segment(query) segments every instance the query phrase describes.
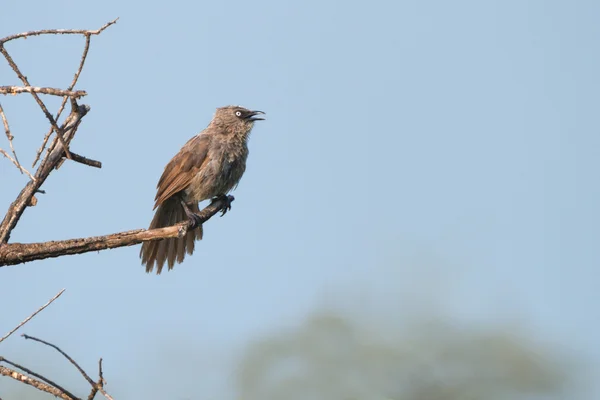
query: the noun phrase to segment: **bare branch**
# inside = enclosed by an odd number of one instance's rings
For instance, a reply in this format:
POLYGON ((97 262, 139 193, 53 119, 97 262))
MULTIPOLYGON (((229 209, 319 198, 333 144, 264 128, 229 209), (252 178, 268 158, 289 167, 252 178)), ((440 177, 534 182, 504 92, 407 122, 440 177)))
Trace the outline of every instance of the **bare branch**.
POLYGON ((64 96, 78 98, 88 95, 86 94, 88 93, 82 90, 78 91, 65 90, 53 88, 45 87, 35 87, 27 86, 23 87, 17 86, 0 86, 0 94, 7 95, 14 95, 24 93, 39 93, 58 96, 64 96))
POLYGON ((102 236, 38 243, 23 244, 17 243, 10 243, 0 246, 0 267, 11 265, 15 265, 37 260, 75 254, 80 254, 90 252, 135 245, 147 241, 183 237, 187 231, 187 221, 178 225, 169 227, 150 230, 145 230, 141 229, 123 232, 102 236))
MULTIPOLYGON (((41 154, 45 148, 49 139, 49 138, 54 130, 52 127, 51 127, 44 137, 42 144, 36 153, 36 156, 32 164, 32 167, 35 167, 36 163, 38 162, 41 155, 41 154)), ((56 119, 58 120, 66 102, 67 97, 65 97, 57 115, 56 119)))
POLYGON ((94 387, 95 383, 87 374, 77 363, 75 360, 74 360, 57 346, 53 344, 38 338, 30 336, 26 334, 20 335, 26 339, 29 339, 44 344, 53 348, 63 355, 67 360, 73 364, 86 380, 94 387))
POLYGON ((102 168, 102 163, 99 161, 93 160, 80 155, 73 152, 71 152, 71 156, 72 156, 71 160, 85 165, 97 168, 102 168))
POLYGON ((36 311, 24 320, 18 325, 3 337, 1 338, 0 339, 0 343, 6 339, 10 336, 17 330, 25 324, 48 306, 59 297, 60 297, 65 290, 66 289, 63 289, 57 293, 54 297, 50 299, 47 303, 42 306, 36 311))
MULTIPOLYGON (((0 267, 4 266, 20 264, 31 261, 62 256, 135 245, 147 241, 183 237, 187 232, 190 223, 186 221, 170 227, 147 230, 142 229, 123 232, 103 236, 37 243, 26 244, 14 243, 0 245, 0 267)), ((199 213, 201 223, 205 222, 226 206, 226 202, 222 199, 218 199, 212 202, 199 213)))
POLYGON ((68 398, 78 399, 77 397, 63 387, 59 385, 51 380, 41 375, 36 373, 29 369, 25 367, 10 361, 0 355, 0 362, 4 362, 12 366, 21 370, 30 375, 42 380, 48 384, 61 391, 68 396, 68 398))
POLYGON ((0 104, 0 117, 2 120, 5 132, 12 152, 14 157, 14 159, 9 156, 4 150, 0 149, 0 153, 1 153, 6 157, 13 162, 22 173, 26 173, 32 180, 34 179, 31 174, 24 168, 22 166, 19 161, 15 150, 13 146, 13 136, 10 131, 9 125, 3 109, 0 104))
MULTIPOLYGON (((67 398, 71 398, 76 399, 76 397, 68 391, 54 382, 45 377, 30 370, 25 367, 10 361, 4 357, 0 356, 0 362, 4 362, 21 370, 45 382, 49 385, 54 387, 51 389, 56 389, 62 392, 67 395, 67 398)), ((0 343, 5 340, 39 313, 47 307, 59 297, 60 297, 65 290, 66 289, 62 289, 52 298, 45 304, 23 321, 7 334, 0 339, 0 343)), ((32 385, 41 390, 47 391, 48 388, 44 386, 40 386, 32 385)), ((50 393, 57 395, 54 390, 50 393)))
POLYGON ((72 34, 93 35, 97 35, 110 26, 116 23, 119 18, 114 19, 114 20, 107 23, 97 30, 77 30, 55 29, 40 30, 36 31, 31 31, 13 35, 0 39, 0 45, 15 39, 46 34, 72 34))
POLYGON ((5 132, 12 152, 17 165, 20 169, 20 164, 17 156, 13 146, 13 142, 14 136, 11 134, 7 119, 1 104, 0 105, 0 117, 2 120, 5 132))
MULTIPOLYGON (((38 169, 35 176, 36 179, 29 182, 23 189, 16 199, 10 206, 0 226, 0 247, 2 247, 2 243, 6 243, 10 236, 10 232, 13 230, 25 209, 30 203, 31 199, 35 193, 45 181, 52 170, 61 160, 64 153, 64 148, 55 148, 48 156, 43 164, 38 169)), ((68 142, 72 139, 82 119, 91 108, 85 104, 72 109, 71 113, 64 122, 60 130, 64 132, 64 140, 68 142)))
MULTIPOLYGON (((63 131, 58 127, 57 123, 49 112, 47 108, 43 102, 38 95, 34 92, 30 92, 44 113, 46 117, 49 121, 53 128, 57 133, 58 138, 62 145, 68 158, 71 158, 69 150, 67 145, 64 140, 62 135, 63 131)), ((18 67, 12 58, 8 53, 4 47, 2 42, 0 45, 0 53, 2 53, 15 73, 16 73, 20 80, 27 86, 31 86, 26 76, 23 75, 18 67)))
POLYGON ((99 389, 99 388, 103 388, 105 383, 106 383, 103 376, 102 362, 102 358, 100 358, 99 361, 99 378, 95 386, 93 386, 91 391, 89 395, 88 396, 87 400, 93 400, 97 393, 99 389))
POLYGON ((0 154, 1 154, 10 160, 20 171, 26 173, 33 182, 35 179, 32 174, 23 167, 4 150, 0 148, 0 154))
POLYGON ((51 394, 62 399, 67 400, 78 400, 78 397, 71 396, 57 388, 44 383, 29 377, 16 371, 10 369, 0 365, 0 374, 5 376, 10 377, 18 381, 34 387, 40 390, 51 394))
MULTIPOLYGON (((63 351, 57 346, 53 344, 37 338, 25 334, 21 335, 26 339, 33 340, 51 347, 58 351, 60 353, 70 362, 71 362, 93 388, 97 388, 97 390, 101 392, 108 400, 113 400, 111 396, 106 393, 101 385, 97 385, 89 376, 78 364, 78 363, 67 354, 63 351)), ((100 370, 100 374, 102 374, 101 369, 100 370)))
MULTIPOLYGON (((99 34, 107 28, 117 22, 118 18, 107 23, 97 30, 74 30, 52 29, 26 32, 19 34, 8 36, 0 40, 0 49, 7 59, 21 80, 29 87, 27 80, 20 72, 8 54, 3 48, 3 44, 11 40, 46 34, 80 34, 85 36, 86 41, 79 67, 75 74, 74 78, 67 90, 72 91, 82 71, 87 55, 89 48, 91 36, 99 34)), ((52 116, 47 110, 39 98, 34 95, 38 103, 44 112, 46 116, 52 125, 50 130, 45 136, 42 144, 38 150, 32 166, 36 165, 47 143, 49 138, 53 131, 60 132, 55 121, 52 116)), ((56 117, 56 122, 64 109, 68 96, 65 96, 56 117)), ((67 158, 72 158, 69 149, 65 146, 67 158)), ((59 133, 59 140, 63 146, 65 145, 59 133)))
MULTIPOLYGON (((91 36, 92 35, 89 34, 85 35, 86 40, 78 69, 76 72, 72 81, 68 88, 68 90, 72 90, 76 84, 81 73, 88 53, 91 40, 91 36)), ((63 108, 66 101, 66 98, 64 99, 63 100, 63 108)), ((117 21, 115 19, 115 21, 113 23, 117 21)))
MULTIPOLYGON (((0 225, 0 253, 10 253, 22 261, 24 254, 34 252, 41 244, 26 245, 16 244, 7 244, 12 231, 18 223, 25 209, 30 206, 34 206, 37 201, 35 193, 45 193, 40 188, 53 170, 58 169, 66 158, 85 165, 101 168, 102 163, 70 152, 69 146, 83 118, 91 108, 86 105, 78 105, 76 99, 88 94, 82 90, 74 90, 86 60, 92 35, 97 35, 110 26, 116 23, 116 19, 95 30, 63 30, 57 29, 25 32, 0 39, 0 52, 21 81, 24 86, 0 86, 0 95, 15 95, 23 93, 31 94, 52 126, 37 154, 33 165, 35 166, 47 145, 52 132, 56 132, 56 136, 53 140, 34 175, 25 170, 20 164, 13 146, 13 138, 4 111, 0 105, 0 114, 13 156, 0 148, 0 153, 4 155, 20 169, 22 173, 27 173, 31 179, 10 206, 0 225), (5 47, 5 43, 18 38, 24 38, 46 34, 77 34, 85 36, 85 44, 79 66, 68 89, 32 86, 22 72, 5 47), (64 97, 60 106, 55 119, 39 96, 44 94, 64 97), (69 99, 71 103, 71 112, 61 125, 57 123, 69 99), (19 254, 19 249, 24 250, 25 253, 19 254)), ((16 368, 15 371, 0 364, 0 374, 30 385, 62 399, 81 400, 74 395, 54 382, 22 366, 12 362, 0 356, 0 362, 16 368)), ((98 367, 99 374, 97 382, 93 381, 73 359, 55 345, 27 335, 22 335, 27 339, 31 339, 52 347, 59 352, 72 363, 92 387, 89 398, 93 399, 99 391, 108 399, 113 399, 104 389, 105 382, 102 369, 102 359, 99 360, 98 367)), ((0 343, 9 337, 59 297, 65 291, 63 290, 0 339, 0 343)), ((180 227, 174 227, 178 235, 186 232, 188 228, 187 222, 180 227)), ((38 259, 34 255, 32 259, 38 259)))
MULTIPOLYGON (((89 49, 91 38, 91 34, 85 35, 86 40, 79 67, 75 74, 73 80, 67 90, 72 90, 77 82, 83 68, 89 49)), ((48 142, 49 138, 53 131, 52 126, 44 137, 43 142, 36 154, 36 156, 31 166, 35 166, 48 142)), ((68 98, 69 97, 65 96, 57 113, 56 119, 58 120, 63 111, 68 98)), ((113 22, 116 22, 116 18, 113 22)), ((106 25, 107 28, 110 25, 106 25)))

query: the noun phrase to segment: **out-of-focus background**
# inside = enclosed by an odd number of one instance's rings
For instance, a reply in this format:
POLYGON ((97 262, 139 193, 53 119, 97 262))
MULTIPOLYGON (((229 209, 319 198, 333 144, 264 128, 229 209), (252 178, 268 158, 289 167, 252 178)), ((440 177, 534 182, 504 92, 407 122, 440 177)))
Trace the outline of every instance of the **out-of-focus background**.
MULTIPOLYGON (((267 112, 267 121, 256 124, 251 138, 249 163, 230 213, 205 224, 205 237, 192 257, 162 276, 146 275, 138 259, 139 246, 48 260, 0 269, 0 335, 8 331, 62 288, 67 292, 22 330, 57 344, 95 375, 98 358, 103 356, 107 389, 116 399, 596 399, 600 397, 599 282, 600 246, 599 132, 600 3, 589 1, 325 1, 283 2, 271 0, 215 2, 77 2, 60 0, 51 2, 4 2, 0 16, 0 36, 44 28, 96 29, 118 16, 119 22, 94 39, 78 87, 90 93, 81 101, 92 106, 72 145, 73 151, 104 162, 101 171, 68 162, 47 181, 37 207, 27 209, 11 241, 30 242, 90 236, 146 227, 151 220, 155 186, 165 164, 188 139, 206 126, 216 107, 234 103, 267 112)), ((84 38, 49 36, 9 42, 6 47, 34 86, 67 87, 78 64, 84 38)), ((15 335, 0 345, 0 354, 48 376, 84 397, 88 385, 58 353, 15 335)), ((29 166, 48 124, 30 95, 0 97, 9 121, 20 160, 29 166)), ((0 159, 0 216, 27 181, 6 159, 0 159)), ((0 376, 0 397, 5 400, 49 398, 33 389, 0 376)), ((0 85, 21 84, 6 62, 0 59, 0 85)), ((54 111, 60 99, 44 98, 54 111)), ((0 134, 0 147, 8 149, 6 138, 0 134)))

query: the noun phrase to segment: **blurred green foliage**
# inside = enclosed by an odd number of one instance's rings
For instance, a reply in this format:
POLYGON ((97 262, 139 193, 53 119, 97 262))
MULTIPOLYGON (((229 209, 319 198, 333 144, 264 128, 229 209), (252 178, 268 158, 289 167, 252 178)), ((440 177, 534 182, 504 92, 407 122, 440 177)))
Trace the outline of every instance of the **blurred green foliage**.
POLYGON ((318 312, 295 328, 269 336, 249 346, 241 362, 238 379, 239 398, 247 400, 293 400, 298 399, 359 400, 444 400, 547 399, 562 398, 567 385, 567 372, 552 352, 510 331, 484 330, 471 326, 460 326, 443 322, 413 323, 401 330, 349 319, 336 312, 318 312))

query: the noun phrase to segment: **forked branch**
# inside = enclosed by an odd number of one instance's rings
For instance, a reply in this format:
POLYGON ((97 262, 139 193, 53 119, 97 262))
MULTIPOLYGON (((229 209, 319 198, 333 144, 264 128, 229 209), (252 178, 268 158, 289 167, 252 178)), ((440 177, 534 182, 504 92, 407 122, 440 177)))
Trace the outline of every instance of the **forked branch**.
MULTIPOLYGON (((41 391, 47 392, 59 398, 67 400, 82 400, 71 392, 54 381, 40 374, 35 372, 24 366, 0 356, 0 362, 9 365, 12 369, 0 364, 0 375, 6 376, 36 388, 41 391)), ((92 400, 98 392, 102 393, 107 400, 114 400, 105 390, 104 387, 105 382, 102 369, 102 358, 99 362, 99 377, 97 382, 93 381, 87 373, 81 368, 77 362, 57 346, 43 340, 24 334, 24 338, 36 341, 51 347, 59 352, 70 361, 92 387, 87 400, 92 400)), ((0 343, 25 324, 43 310, 63 293, 66 289, 62 289, 57 295, 19 324, 0 340, 0 343)))
MULTIPOLYGON (((53 170, 57 170, 66 158, 90 166, 101 168, 101 163, 69 151, 69 146, 83 118, 90 110, 90 106, 77 104, 76 99, 86 95, 84 90, 73 90, 83 68, 89 49, 91 35, 97 35, 116 22, 116 19, 95 30, 65 30, 57 29, 25 32, 0 39, 0 52, 21 81, 24 86, 0 86, 0 95, 15 95, 23 93, 30 93, 50 123, 51 127, 36 157, 35 166, 53 131, 56 135, 35 174, 29 173, 20 163, 13 145, 13 137, 4 111, 0 105, 0 117, 9 143, 12 156, 6 151, 0 148, 0 153, 16 165, 22 173, 26 173, 31 179, 10 206, 0 225, 0 260, 9 262, 1 265, 9 265, 47 257, 35 253, 41 249, 44 254, 50 253, 52 257, 58 256, 56 247, 51 246, 59 242, 26 245, 22 244, 7 244, 11 233, 19 221, 25 209, 36 204, 35 193, 45 193, 40 188, 53 170), (7 50, 5 44, 12 40, 46 34, 79 34, 85 36, 85 44, 79 66, 69 87, 65 89, 32 86, 27 78, 7 50), (54 117, 41 99, 39 95, 53 95, 63 97, 62 105, 54 117), (57 122, 68 100, 71 104, 71 112, 61 125, 57 122)), ((0 375, 14 379, 65 400, 81 400, 72 393, 55 382, 21 365, 0 356, 0 375)), ((92 400, 99 391, 108 399, 113 398, 105 392, 101 358, 99 362, 99 376, 97 381, 93 381, 75 361, 55 345, 24 334, 25 338, 34 340, 52 347, 58 351, 74 365, 92 387, 87 400, 92 400)), ((63 293, 64 289, 0 339, 1 343, 47 307, 63 293)), ((65 250, 64 254, 71 254, 68 246, 64 244, 58 248, 65 250)), ((111 241, 108 246, 115 245, 111 241)), ((71 243, 74 248, 78 245, 71 243)))
MULTIPOLYGON (((64 148, 57 145, 38 169, 33 180, 27 183, 20 193, 17 198, 10 206, 0 226, 0 247, 7 242, 10 236, 10 232, 13 230, 25 209, 30 203, 33 196, 47 178, 52 170, 60 163, 64 153, 64 148)), ((73 101, 75 106, 63 124, 60 131, 64 132, 63 142, 68 143, 72 140, 82 119, 91 108, 86 105, 77 106, 73 101)))
POLYGON ((15 39, 41 35, 48 34, 78 34, 87 36, 92 35, 98 35, 107 28, 117 22, 118 18, 117 18, 112 21, 108 22, 99 29, 95 30, 87 30, 65 29, 50 29, 34 31, 30 31, 5 37, 5 38, 0 39, 0 45, 15 39))
POLYGON ((77 362, 57 346, 53 344, 43 340, 25 334, 21 335, 26 339, 34 340, 35 341, 46 345, 53 348, 66 358, 80 373, 92 387, 92 393, 100 391, 108 400, 114 400, 103 388, 104 382, 102 375, 102 366, 101 368, 102 359, 100 359, 99 375, 100 373, 99 383, 94 382, 84 370, 79 366, 77 362))
POLYGON ((35 165, 52 132, 57 134, 44 159, 37 171, 33 175, 23 168, 19 162, 13 147, 13 137, 3 110, 0 105, 0 115, 13 155, 11 156, 1 148, 0 153, 16 165, 22 173, 26 173, 31 179, 15 200, 10 206, 3 220, 0 224, 0 248, 9 240, 11 231, 14 229, 26 207, 36 205, 34 194, 40 191, 41 186, 52 171, 61 165, 64 157, 89 166, 101 168, 100 162, 70 152, 69 145, 83 117, 89 111, 90 107, 85 105, 79 106, 76 102, 76 98, 86 95, 86 91, 72 91, 82 71, 89 49, 91 36, 99 34, 118 20, 116 19, 107 23, 98 30, 69 30, 55 29, 25 32, 0 39, 0 52, 8 62, 10 66, 25 86, 0 86, 0 94, 7 94, 30 93, 38 104, 51 125, 49 132, 45 136, 43 144, 36 154, 35 165), (5 44, 12 40, 45 34, 79 34, 85 36, 85 45, 79 66, 70 85, 66 90, 51 88, 33 87, 6 49, 5 44), (49 94, 63 97, 63 101, 55 119, 38 94, 49 94), (60 127, 57 122, 69 98, 71 102, 71 113, 60 127))

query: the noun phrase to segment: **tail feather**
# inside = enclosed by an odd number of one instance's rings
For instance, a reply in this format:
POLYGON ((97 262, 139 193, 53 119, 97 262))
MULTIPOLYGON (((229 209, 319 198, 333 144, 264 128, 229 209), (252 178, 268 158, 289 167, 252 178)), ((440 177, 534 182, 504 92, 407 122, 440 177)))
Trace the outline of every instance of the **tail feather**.
MULTIPOLYGON (((170 238, 157 241, 148 241, 143 243, 141 248, 140 255, 142 260, 142 264, 146 265, 146 272, 152 272, 156 263, 157 274, 160 274, 165 263, 167 261, 169 271, 173 268, 176 260, 178 264, 183 261, 186 253, 191 255, 194 252, 195 240, 202 240, 202 226, 201 226, 192 231, 188 231, 184 237, 178 238, 170 238)), ((187 219, 184 209, 178 198, 170 198, 160 205, 157 209, 149 228, 152 229, 172 226, 187 219)), ((195 213, 199 212, 198 204, 195 204, 189 207, 195 213)))

